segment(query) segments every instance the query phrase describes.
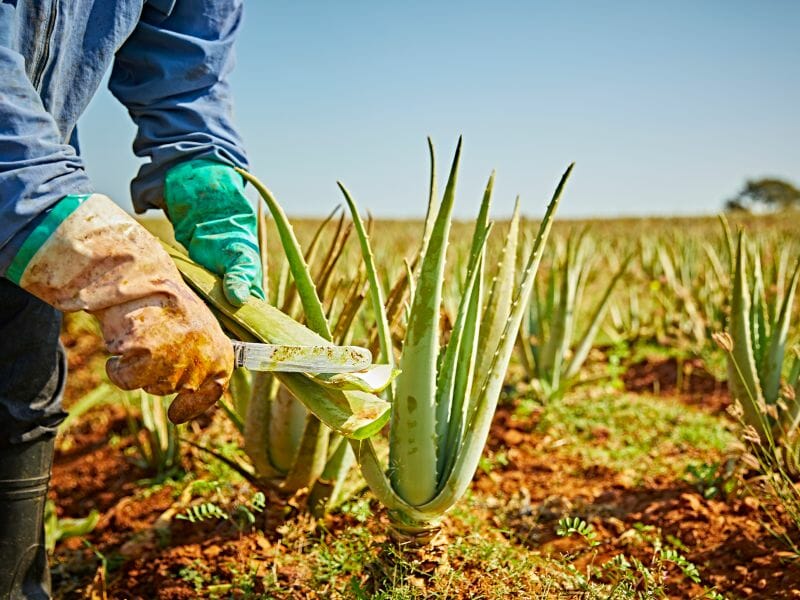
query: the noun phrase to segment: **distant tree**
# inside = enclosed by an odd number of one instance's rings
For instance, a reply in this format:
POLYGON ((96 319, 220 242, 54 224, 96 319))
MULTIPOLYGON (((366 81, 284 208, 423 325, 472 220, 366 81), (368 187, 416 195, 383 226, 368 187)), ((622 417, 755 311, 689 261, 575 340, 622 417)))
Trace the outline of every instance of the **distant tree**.
POLYGON ((729 211, 750 211, 754 209, 773 211, 800 208, 800 190, 787 181, 771 178, 764 178, 756 180, 747 180, 739 194, 725 202, 725 209, 729 211))

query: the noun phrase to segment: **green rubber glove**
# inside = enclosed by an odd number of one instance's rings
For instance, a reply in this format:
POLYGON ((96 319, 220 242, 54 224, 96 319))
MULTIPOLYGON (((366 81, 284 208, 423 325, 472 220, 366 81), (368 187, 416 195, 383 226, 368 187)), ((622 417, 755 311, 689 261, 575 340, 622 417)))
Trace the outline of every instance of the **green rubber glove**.
POLYGON ((176 239, 186 247, 192 259, 223 277, 223 286, 226 297, 234 305, 242 305, 251 294, 263 299, 262 273, 257 234, 257 217, 244 192, 244 180, 231 166, 208 160, 191 160, 169 170, 165 176, 164 199, 168 216, 173 225, 176 239))

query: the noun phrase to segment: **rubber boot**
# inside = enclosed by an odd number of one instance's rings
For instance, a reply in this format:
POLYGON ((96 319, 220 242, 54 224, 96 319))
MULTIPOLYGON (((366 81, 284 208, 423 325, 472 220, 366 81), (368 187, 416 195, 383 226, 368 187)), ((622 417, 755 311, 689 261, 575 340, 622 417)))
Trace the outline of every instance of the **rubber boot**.
POLYGON ((51 590, 44 535, 44 511, 53 458, 54 437, 0 448, 0 598, 14 600, 49 599, 51 590))

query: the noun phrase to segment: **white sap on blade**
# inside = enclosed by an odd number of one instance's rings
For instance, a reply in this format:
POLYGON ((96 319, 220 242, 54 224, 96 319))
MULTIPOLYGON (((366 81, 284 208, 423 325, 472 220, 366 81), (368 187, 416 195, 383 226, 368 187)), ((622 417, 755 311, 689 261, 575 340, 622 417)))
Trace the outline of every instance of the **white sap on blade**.
POLYGON ((318 374, 358 372, 368 368, 372 361, 372 355, 368 349, 357 346, 311 345, 285 345, 243 342, 232 339, 236 367, 244 367, 255 371, 296 372, 318 374))

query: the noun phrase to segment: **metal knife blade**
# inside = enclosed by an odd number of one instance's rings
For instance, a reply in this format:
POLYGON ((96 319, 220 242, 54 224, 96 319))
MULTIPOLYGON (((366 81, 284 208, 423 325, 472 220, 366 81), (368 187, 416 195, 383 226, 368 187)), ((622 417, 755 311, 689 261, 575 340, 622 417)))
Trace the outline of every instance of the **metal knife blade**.
POLYGON ((243 342, 232 339, 236 367, 245 367, 251 370, 260 371, 318 373, 347 373, 360 371, 369 367, 372 361, 372 355, 368 349, 356 346, 323 346, 281 345, 243 342))

